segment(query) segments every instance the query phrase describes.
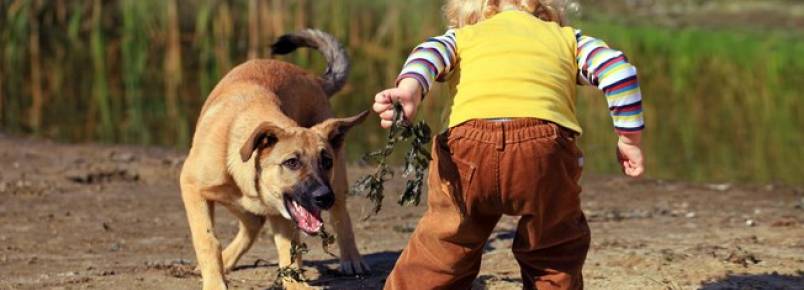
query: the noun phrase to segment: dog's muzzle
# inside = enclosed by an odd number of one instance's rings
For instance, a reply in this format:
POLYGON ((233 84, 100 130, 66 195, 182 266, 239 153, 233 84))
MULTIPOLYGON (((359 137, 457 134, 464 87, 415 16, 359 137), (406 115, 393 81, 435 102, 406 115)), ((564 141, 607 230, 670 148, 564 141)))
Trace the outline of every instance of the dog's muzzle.
POLYGON ((330 208, 334 205, 335 199, 334 193, 332 191, 328 186, 324 185, 320 185, 312 192, 310 194, 314 206, 315 206, 321 209, 326 210, 330 208))

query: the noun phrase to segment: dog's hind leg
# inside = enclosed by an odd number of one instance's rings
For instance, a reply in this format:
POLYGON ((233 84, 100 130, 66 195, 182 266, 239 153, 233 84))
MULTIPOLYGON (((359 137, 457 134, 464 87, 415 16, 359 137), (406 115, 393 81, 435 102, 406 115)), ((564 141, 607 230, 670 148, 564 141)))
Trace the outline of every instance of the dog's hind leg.
POLYGON ((239 220, 239 231, 234 239, 225 249, 222 255, 224 270, 227 272, 231 270, 246 251, 252 246, 256 239, 265 222, 266 218, 264 217, 240 210, 230 209, 230 210, 239 220))
POLYGON ((348 184, 346 172, 346 165, 344 159, 344 153, 342 149, 336 161, 332 187, 336 197, 335 203, 330 210, 331 217, 330 222, 335 231, 337 241, 340 251, 341 272, 348 275, 365 273, 370 271, 370 269, 361 256, 357 248, 350 216, 348 212, 347 204, 346 200, 348 192, 348 184))
POLYGON ((197 187, 182 182, 181 186, 182 192, 182 196, 191 230, 193 245, 195 250, 202 276, 204 290, 216 290, 227 289, 223 274, 220 244, 214 233, 213 219, 214 209, 214 203, 203 198, 200 193, 197 187))

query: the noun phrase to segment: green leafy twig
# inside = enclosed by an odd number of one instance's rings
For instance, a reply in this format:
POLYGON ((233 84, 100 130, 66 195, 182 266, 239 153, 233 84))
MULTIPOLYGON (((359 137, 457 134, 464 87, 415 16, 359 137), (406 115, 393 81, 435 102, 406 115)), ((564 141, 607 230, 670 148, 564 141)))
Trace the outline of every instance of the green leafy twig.
POLYGON ((291 266, 284 267, 280 267, 277 273, 276 279, 272 285, 269 289, 274 290, 285 289, 285 282, 291 281, 295 283, 302 283, 307 281, 307 280, 302 269, 291 266))
POLYGON ((331 234, 325 230, 326 229, 322 226, 318 234, 318 235, 321 239, 321 243, 323 251, 327 254, 334 258, 339 258, 329 250, 329 246, 335 243, 335 235, 331 234))
POLYGON ((296 243, 295 241, 291 243, 291 247, 290 251, 291 255, 291 261, 295 261, 301 256, 308 253, 309 249, 306 243, 296 243))
POLYGON ((356 195, 366 191, 366 197, 374 203, 373 215, 381 210, 384 197, 384 183, 394 177, 394 172, 388 167, 388 157, 393 153, 397 143, 410 140, 410 148, 405 156, 405 163, 402 176, 406 178, 412 175, 413 177, 407 180, 406 186, 398 201, 399 205, 419 205, 425 177, 430 159, 430 153, 427 147, 431 140, 431 130, 426 123, 420 122, 414 125, 405 119, 402 105, 396 100, 393 105, 394 111, 393 122, 388 134, 386 145, 383 149, 367 154, 362 159, 366 161, 377 163, 377 168, 374 173, 359 178, 350 190, 356 195))
MULTIPOLYGON (((292 266, 280 267, 277 273, 276 279, 270 289, 284 289, 284 283, 287 281, 298 282, 302 283, 308 281, 304 275, 304 271, 299 264, 298 267, 291 265, 292 266)), ((335 243, 335 235, 328 233, 323 225, 317 234, 317 235, 321 240, 322 249, 329 255, 335 258, 338 258, 329 250, 329 246, 335 243)), ((299 257, 310 252, 309 248, 306 243, 298 243, 293 241, 290 248, 291 262, 295 262, 299 257)))

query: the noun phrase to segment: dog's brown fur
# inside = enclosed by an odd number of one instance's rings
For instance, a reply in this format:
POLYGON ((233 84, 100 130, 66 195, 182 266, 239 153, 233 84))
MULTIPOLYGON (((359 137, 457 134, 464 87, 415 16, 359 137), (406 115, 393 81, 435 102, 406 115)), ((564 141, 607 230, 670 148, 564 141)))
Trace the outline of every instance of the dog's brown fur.
MULTIPOLYGON (((291 64, 273 60, 253 60, 238 66, 223 78, 208 98, 201 111, 191 149, 183 168, 180 179, 182 195, 191 229, 192 238, 203 280, 203 289, 226 289, 224 275, 252 245, 265 222, 270 223, 278 253, 280 267, 301 267, 301 260, 291 261, 290 250, 292 241, 298 241, 299 235, 283 204, 283 194, 305 179, 317 179, 330 186, 335 195, 335 201, 330 210, 330 223, 335 232, 340 250, 342 271, 348 273, 368 271, 356 247, 350 219, 346 206, 347 181, 342 142, 345 132, 366 117, 366 112, 350 118, 334 119, 328 97, 342 86, 344 80, 314 76, 291 64), (235 238, 223 251, 214 233, 214 207, 216 203, 223 205, 239 219, 240 230, 235 238), (290 157, 298 160, 299 169, 289 171, 285 163, 290 157), (331 169, 320 166, 325 158, 335 158, 331 169)), ((305 37, 330 37, 322 33, 309 30, 294 36, 305 37)), ((345 68, 340 68, 341 77, 345 79, 345 68)), ((314 46, 302 43, 298 46, 314 46)))

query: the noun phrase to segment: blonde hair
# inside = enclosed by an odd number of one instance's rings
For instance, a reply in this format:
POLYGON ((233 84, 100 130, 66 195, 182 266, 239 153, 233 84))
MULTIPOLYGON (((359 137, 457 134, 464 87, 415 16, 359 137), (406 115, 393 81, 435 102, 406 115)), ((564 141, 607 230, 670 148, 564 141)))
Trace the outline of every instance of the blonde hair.
POLYGON ((530 13, 545 21, 555 22, 562 26, 567 25, 566 12, 569 9, 577 9, 577 4, 571 0, 448 0, 444 8, 444 14, 448 21, 451 28, 459 28, 465 26, 474 24, 491 17, 499 13, 505 8, 511 7, 521 11, 530 13))

